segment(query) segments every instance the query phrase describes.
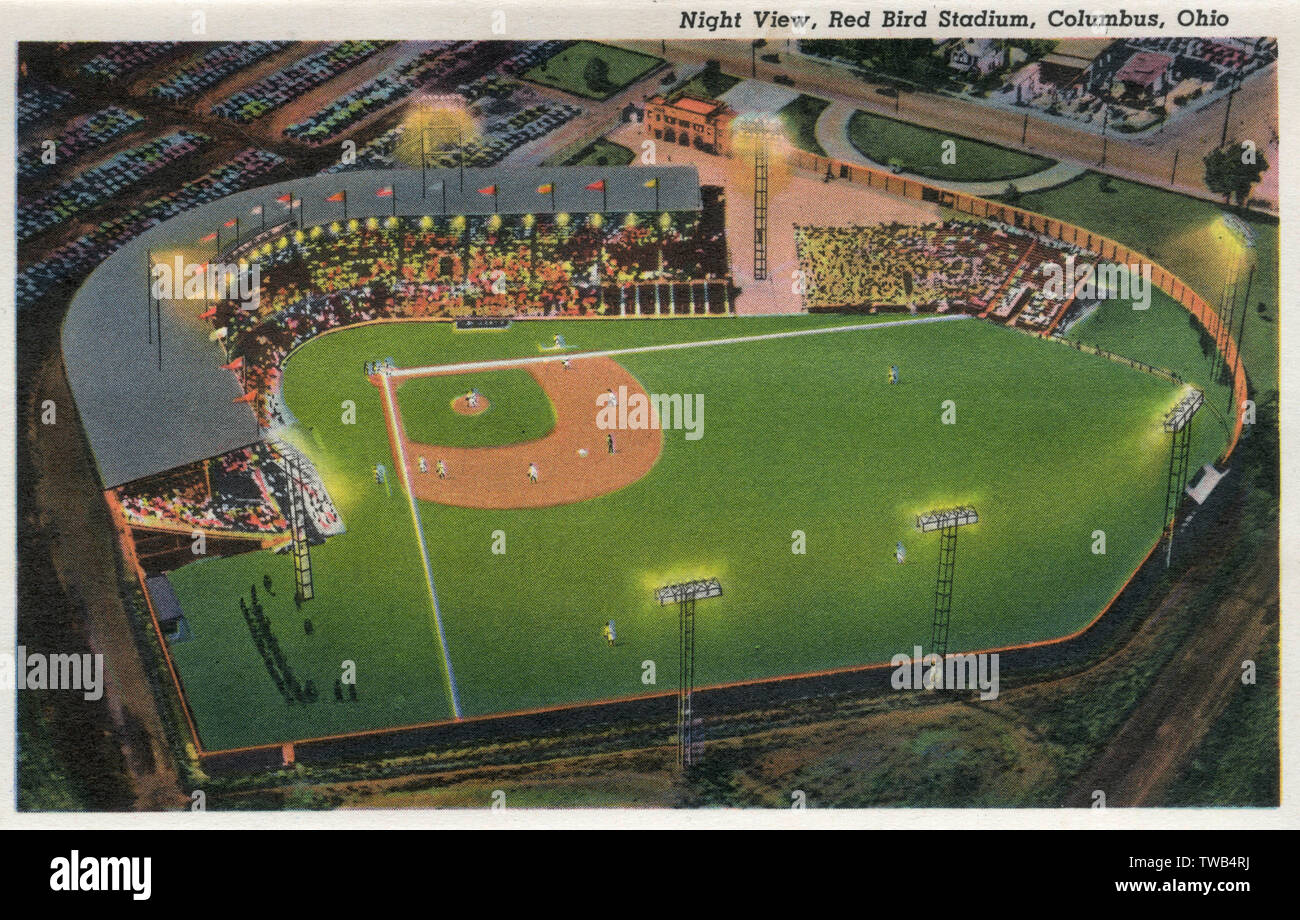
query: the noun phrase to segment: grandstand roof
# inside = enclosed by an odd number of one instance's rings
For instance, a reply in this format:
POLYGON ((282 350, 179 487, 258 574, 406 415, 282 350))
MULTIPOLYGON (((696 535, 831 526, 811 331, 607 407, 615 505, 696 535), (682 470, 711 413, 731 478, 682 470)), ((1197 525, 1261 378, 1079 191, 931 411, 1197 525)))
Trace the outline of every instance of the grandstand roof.
MULTIPOLYGON (((325 224, 342 217, 342 206, 324 199, 346 189, 349 218, 391 215, 395 198, 375 195, 380 187, 393 186, 398 215, 441 214, 441 183, 446 182, 448 211, 453 214, 491 214, 495 197, 476 190, 495 184, 497 212, 511 214, 550 211, 551 196, 536 193, 540 184, 554 184, 556 210, 582 213, 601 210, 602 193, 584 187, 604 178, 607 211, 652 210, 656 191, 643 183, 657 177, 660 208, 668 212, 701 209, 698 175, 693 167, 590 167, 465 170, 463 194, 457 170, 428 170, 429 197, 422 201, 419 170, 363 170, 302 178, 238 193, 174 217, 123 246, 93 271, 71 300, 63 325, 62 346, 67 378, 105 489, 246 446, 262 437, 251 406, 231 401, 243 393, 234 373, 220 369, 226 357, 207 320, 200 320, 202 301, 164 301, 161 318, 163 354, 160 372, 156 343, 150 344, 147 324, 146 250, 153 250, 155 262, 181 255, 188 261, 203 263, 212 257, 211 245, 198 241, 240 215, 245 235, 261 220, 250 212, 261 205, 270 227, 289 214, 275 199, 289 193, 301 199, 304 225, 325 224)), ((222 229, 223 239, 234 231, 222 229)))

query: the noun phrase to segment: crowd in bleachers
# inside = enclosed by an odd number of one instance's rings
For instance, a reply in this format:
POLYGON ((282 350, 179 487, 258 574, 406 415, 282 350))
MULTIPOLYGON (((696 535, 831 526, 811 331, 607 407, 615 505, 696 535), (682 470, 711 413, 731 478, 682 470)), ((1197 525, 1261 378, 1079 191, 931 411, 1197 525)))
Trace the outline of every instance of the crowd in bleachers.
MULTIPOLYGON (((528 221, 518 218, 374 218, 299 231, 272 241, 250 243, 226 257, 247 259, 260 264, 259 308, 249 312, 236 300, 217 302, 213 328, 223 329, 229 354, 244 357, 245 390, 259 392, 257 408, 264 427, 284 422, 282 408, 271 395, 278 391, 280 362, 298 345, 332 328, 384 318, 458 317, 475 315, 550 316, 619 313, 620 297, 631 303, 634 291, 618 292, 628 285, 645 284, 648 310, 654 282, 662 283, 661 299, 667 303, 669 284, 725 277, 726 261, 724 240, 701 240, 695 216, 672 217, 662 229, 656 228, 653 215, 638 215, 639 220, 600 228, 584 217, 571 217, 567 223, 543 217, 528 221)), ((685 310, 687 289, 678 292, 685 310)))
POLYGON ((880 307, 913 307, 917 309, 979 311, 989 307, 1006 279, 1028 249, 1029 240, 996 226, 962 221, 951 221, 929 224, 891 224, 829 228, 804 226, 795 227, 796 251, 807 282, 805 298, 809 308, 860 305, 880 307))
POLYGON ((79 72, 84 76, 109 81, 116 80, 136 69, 150 64, 177 49, 180 43, 176 42, 134 42, 129 41, 111 43, 80 67, 79 72))
MULTIPOLYGON (((57 164, 65 164, 134 130, 143 122, 143 116, 132 110, 111 105, 92 113, 74 118, 54 139, 54 153, 57 164)), ((44 148, 39 142, 21 151, 17 160, 17 169, 20 179, 35 179, 54 167, 56 163, 46 163, 43 158, 44 148)))
POLYGON ((1001 223, 951 220, 921 225, 895 223, 866 226, 831 227, 795 226, 796 251, 805 282, 804 303, 811 310, 862 309, 973 313, 1038 330, 1047 330, 1068 303, 1068 298, 1044 289, 1046 263, 1063 264, 1067 256, 1075 256, 1076 273, 1093 264, 1089 255, 1076 247, 1001 223))
POLYGON ((24 81, 18 93, 16 106, 18 129, 23 131, 44 120, 47 116, 68 104, 74 97, 71 92, 53 87, 38 81, 24 81))
POLYGON ((40 298, 56 284, 73 282, 103 261, 113 252, 142 232, 181 212, 263 182, 267 175, 285 162, 279 155, 255 148, 245 148, 225 162, 195 179, 182 182, 177 188, 121 215, 101 222, 95 229, 56 249, 45 258, 22 269, 17 278, 17 303, 21 308, 40 298))
POLYGON ((271 466, 278 469, 269 450, 259 445, 182 467, 120 487, 115 491, 128 523, 137 526, 178 526, 210 530, 225 530, 254 534, 274 534, 284 532, 289 526, 266 478, 271 466))
POLYGON ((150 175, 163 169, 198 149, 211 139, 205 135, 187 130, 180 130, 123 151, 94 167, 86 169, 36 200, 19 207, 16 220, 19 240, 24 240, 81 213, 92 209, 117 196, 150 175))
POLYGON ((309 538, 315 542, 345 530, 341 518, 312 463, 291 448, 281 443, 260 443, 124 485, 114 491, 128 523, 136 527, 183 527, 248 534, 274 535, 288 532, 290 478, 285 461, 285 454, 293 451, 306 512, 309 538))
POLYGON ((249 123, 285 105, 337 75, 370 57, 391 43, 386 41, 345 41, 332 44, 322 50, 301 59, 263 78, 252 85, 233 94, 212 107, 213 114, 241 123, 249 123))
POLYGON ((281 41, 250 41, 223 44, 168 74, 147 90, 150 95, 173 102, 177 102, 198 94, 258 61, 289 46, 291 42, 281 41))

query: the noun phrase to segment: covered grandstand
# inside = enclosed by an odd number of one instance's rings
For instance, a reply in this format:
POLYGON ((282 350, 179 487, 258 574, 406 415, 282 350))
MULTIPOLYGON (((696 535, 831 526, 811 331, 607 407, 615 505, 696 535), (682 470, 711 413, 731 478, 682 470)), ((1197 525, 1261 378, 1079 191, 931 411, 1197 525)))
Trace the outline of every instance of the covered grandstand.
POLYGON ((246 402, 240 380, 222 365, 230 361, 225 344, 206 317, 206 300, 165 299, 152 320, 147 281, 151 265, 180 258, 187 264, 204 264, 227 256, 237 237, 244 243, 298 220, 305 229, 344 219, 573 213, 699 212, 703 206, 698 176, 693 167, 672 167, 569 167, 520 171, 484 169, 409 171, 377 170, 313 176, 238 193, 173 217, 122 247, 94 270, 70 302, 62 332, 62 350, 69 383, 105 490, 244 447, 265 436, 253 406, 246 402))

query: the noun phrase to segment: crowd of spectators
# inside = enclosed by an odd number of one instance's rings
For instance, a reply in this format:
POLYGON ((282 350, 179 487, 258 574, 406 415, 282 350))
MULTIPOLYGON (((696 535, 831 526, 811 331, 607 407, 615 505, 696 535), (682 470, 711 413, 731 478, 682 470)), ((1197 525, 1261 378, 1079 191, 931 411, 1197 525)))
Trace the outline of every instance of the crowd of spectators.
POLYGON ((920 225, 895 223, 867 226, 829 227, 795 226, 796 251, 805 282, 804 301, 811 310, 852 309, 971 313, 1045 332, 1068 305, 1071 291, 1055 292, 1043 286, 1050 276, 1043 266, 1049 263, 1063 265, 1067 257, 1074 256, 1076 277, 1093 264, 1088 254, 1076 247, 1001 223, 954 220, 920 225))

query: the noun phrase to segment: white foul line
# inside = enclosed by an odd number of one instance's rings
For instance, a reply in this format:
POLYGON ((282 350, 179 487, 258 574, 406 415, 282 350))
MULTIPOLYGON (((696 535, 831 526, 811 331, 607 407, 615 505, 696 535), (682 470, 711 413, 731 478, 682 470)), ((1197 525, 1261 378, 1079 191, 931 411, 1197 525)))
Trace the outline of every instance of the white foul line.
POLYGON ((918 324, 961 320, 971 318, 967 313, 939 316, 929 316, 882 322, 822 327, 717 339, 631 347, 540 356, 393 369, 386 373, 390 377, 425 376, 436 373, 499 369, 537 363, 594 358, 744 343, 852 331, 865 331, 918 324))
POLYGON ((448 649, 426 543, 424 538, 416 500, 409 479, 405 454, 402 442, 403 433, 388 380, 388 374, 381 374, 385 396, 394 433, 394 439, 398 456, 398 463, 403 487, 406 491, 413 524, 420 549, 428 588, 432 604, 432 610, 442 653, 454 717, 458 720, 462 718, 454 672, 448 649))

